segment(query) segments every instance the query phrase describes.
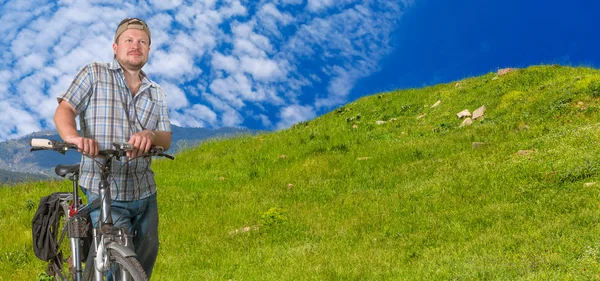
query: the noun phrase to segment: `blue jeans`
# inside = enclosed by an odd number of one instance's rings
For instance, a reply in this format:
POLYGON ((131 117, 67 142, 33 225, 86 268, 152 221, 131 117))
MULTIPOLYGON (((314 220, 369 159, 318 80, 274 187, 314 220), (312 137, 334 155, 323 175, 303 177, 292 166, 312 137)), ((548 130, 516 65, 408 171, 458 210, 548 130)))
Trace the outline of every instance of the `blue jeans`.
MULTIPOLYGON (((129 244, 136 254, 138 259, 149 279, 156 260, 159 246, 158 233, 158 210, 156 193, 146 198, 132 201, 112 201, 111 208, 111 216, 113 220, 113 225, 118 228, 124 228, 128 235, 133 235, 132 239, 129 244)), ((98 208, 90 212, 90 216, 94 227, 97 227, 101 210, 98 208)), ((90 204, 100 195, 92 193, 87 189, 84 190, 90 204)))

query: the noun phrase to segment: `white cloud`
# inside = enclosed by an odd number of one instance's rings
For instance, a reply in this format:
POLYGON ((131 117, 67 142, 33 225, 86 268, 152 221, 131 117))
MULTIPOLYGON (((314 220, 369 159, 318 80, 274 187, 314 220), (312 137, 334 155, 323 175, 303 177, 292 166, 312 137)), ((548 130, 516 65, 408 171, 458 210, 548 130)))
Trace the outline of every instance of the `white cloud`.
POLYGON ((18 66, 19 70, 24 74, 26 74, 35 69, 38 69, 42 67, 45 63, 45 59, 46 57, 42 55, 37 53, 33 53, 25 56, 19 61, 18 66))
POLYGON ((243 122, 244 118, 235 110, 229 110, 222 113, 222 125, 226 127, 239 127, 243 122))
POLYGON ((48 94, 53 98, 51 98, 56 105, 57 103, 56 97, 58 96, 68 89, 73 80, 73 75, 62 74, 54 77, 54 79, 50 80, 49 79, 50 86, 48 90, 48 94))
POLYGON ((103 61, 105 62, 112 61, 113 54, 110 48, 106 48, 105 52, 100 51, 89 48, 75 48, 70 52, 66 54, 62 57, 54 58, 54 66, 64 73, 72 74, 74 75, 77 70, 86 64, 92 61, 103 61))
POLYGON ((258 20, 259 27, 264 29, 279 38, 283 36, 279 30, 279 29, 284 26, 288 25, 294 22, 294 17, 290 13, 286 12, 282 13, 274 4, 268 3, 261 7, 256 16, 258 20))
POLYGON ((220 70, 225 70, 230 73, 238 72, 239 68, 239 62, 237 58, 233 56, 225 56, 218 52, 217 52, 213 54, 212 59, 211 66, 212 64, 213 69, 220 70))
POLYGON ((160 84, 164 91, 167 96, 167 100, 169 109, 176 111, 183 108, 187 107, 190 103, 185 94, 177 85, 167 82, 160 83, 160 84))
POLYGON ((36 107, 42 99, 44 95, 43 96, 42 92, 38 90, 43 87, 44 82, 39 75, 29 76, 24 78, 17 86, 17 91, 22 94, 20 95, 21 99, 20 100, 23 105, 32 108, 36 108, 36 107))
POLYGON ((264 49, 259 48, 249 40, 241 38, 236 38, 234 43, 235 49, 234 53, 239 56, 248 55, 254 57, 266 57, 266 53, 265 53, 264 49))
POLYGON ((305 1, 303 0, 281 0, 282 3, 286 5, 298 5, 303 3, 305 1))
POLYGON ((172 35, 166 47, 169 52, 177 54, 192 54, 196 57, 199 57, 203 55, 207 46, 209 46, 207 40, 198 40, 200 39, 205 39, 201 37, 196 37, 192 35, 187 34, 183 32, 178 32, 175 36, 172 35))
POLYGON ((3 71, 0 71, 0 100, 5 100, 9 97, 9 93, 10 81, 12 76, 10 72, 5 70, 1 70, 3 71))
POLYGON ((34 45, 37 38, 37 33, 32 30, 24 30, 19 32, 15 39, 11 42, 11 50, 12 54, 16 57, 20 57, 25 55, 30 52, 34 45))
POLYGON ((238 73, 223 79, 216 79, 211 83, 210 88, 211 91, 223 99, 229 101, 233 107, 240 109, 245 105, 244 100, 253 101, 262 101, 265 97, 263 93, 253 91, 252 82, 245 74, 238 73))
POLYGON ((147 20, 152 32, 152 42, 149 61, 144 69, 152 80, 159 81, 167 95, 173 123, 184 126, 202 127, 243 126, 246 119, 257 120, 267 128, 286 128, 297 122, 309 120, 332 107, 344 103, 358 80, 378 70, 378 62, 390 51, 389 36, 401 14, 400 5, 410 5, 414 0, 371 0, 367 1, 345 0, 270 0, 254 2, 235 0, 184 1, 180 0, 125 2, 113 0, 103 1, 12 1, 3 3, 0 18, 0 103, 10 107, 0 120, 0 140, 23 135, 39 129, 53 129, 52 116, 57 103, 55 98, 69 86, 77 70, 91 61, 109 62, 113 60, 112 44, 116 26, 124 17, 135 16, 147 20), (274 107, 280 108, 279 112, 269 111, 274 107))
POLYGON ((332 107, 344 102, 346 96, 354 85, 354 81, 362 74, 358 73, 353 73, 344 68, 339 67, 335 66, 333 70, 335 73, 328 86, 327 90, 329 94, 328 98, 324 99, 317 99, 315 105, 317 108, 326 107, 332 107))
POLYGON ((160 10, 171 10, 176 8, 181 5, 182 1, 180 0, 149 0, 149 1, 153 7, 154 8, 160 10))
POLYGON ((217 125, 217 114, 205 105, 196 104, 191 107, 185 109, 181 111, 175 111, 170 113, 171 124, 172 123, 179 126, 190 127, 211 127, 217 125))
POLYGON ((255 21, 251 21, 246 23, 240 24, 235 24, 232 28, 235 38, 235 44, 236 50, 234 51, 241 55, 246 54, 256 57, 264 57, 268 53, 273 52, 273 47, 267 37, 263 35, 257 34, 254 30, 256 23, 255 21))
POLYGON ((196 67, 195 68, 194 59, 189 53, 182 52, 170 53, 160 50, 160 51, 153 52, 149 55, 152 57, 152 61, 147 64, 144 69, 149 75, 151 74, 181 82, 191 79, 201 74, 202 70, 196 67))
POLYGON ((241 108, 246 105, 243 100, 239 96, 238 91, 243 89, 249 85, 235 84, 238 83, 233 77, 228 77, 224 79, 217 79, 213 80, 210 86, 211 92, 219 96, 223 100, 228 102, 230 106, 237 108, 241 108))
POLYGON ((242 69, 246 72, 250 74, 257 80, 261 81, 268 80, 272 80, 281 77, 285 76, 284 70, 280 69, 279 65, 275 61, 268 59, 259 58, 255 58, 244 56, 241 60, 240 64, 242 69))
POLYGON ((259 114, 253 117, 255 118, 255 119, 260 121, 263 126, 263 127, 267 128, 271 128, 272 127, 272 123, 268 116, 267 116, 263 114, 259 114))
POLYGON ((216 96, 210 94, 206 94, 202 97, 210 103, 215 111, 219 112, 221 117, 220 122, 221 126, 232 127, 237 127, 243 122, 243 118, 239 112, 230 105, 230 104, 216 96))
POLYGON ((281 109, 280 114, 280 122, 278 122, 276 127, 279 129, 287 128, 297 123, 305 121, 312 119, 316 117, 316 113, 313 107, 309 106, 294 105, 290 105, 281 109))
MULTIPOLYGON (((292 39, 288 41, 287 49, 301 57, 314 57, 315 45, 324 50, 317 55, 324 61, 342 61, 331 65, 325 63, 323 67, 323 74, 329 77, 327 89, 327 97, 316 99, 315 106, 320 109, 330 108, 342 104, 358 79, 365 77, 378 70, 378 64, 382 57, 390 52, 389 37, 397 19, 393 13, 399 13, 397 6, 390 6, 388 2, 384 2, 385 10, 377 12, 365 4, 359 4, 335 14, 313 20, 310 24, 303 25, 292 39)), ((319 4, 328 4, 323 1, 319 4)))
POLYGON ((238 0, 227 0, 224 2, 229 2, 230 6, 221 7, 219 10, 220 14, 224 15, 226 17, 240 16, 245 15, 247 11, 245 7, 241 5, 240 1, 238 0))
POLYGON ((316 11, 320 11, 329 8, 329 7, 334 5, 335 1, 333 0, 308 0, 307 8, 311 11, 315 12, 316 11))
POLYGON ((292 16, 288 13, 282 13, 282 12, 278 10, 276 6, 270 3, 268 3, 261 7, 259 11, 257 16, 264 19, 265 18, 269 18, 275 22, 282 23, 280 24, 286 25, 290 23, 294 20, 292 16))
POLYGON ((24 135, 31 132, 39 131, 41 128, 38 118, 14 102, 4 101, 0 101, 0 106, 3 110, 0 116, 0 124, 4 125, 0 127, 0 135, 1 135, 8 139, 24 135), (18 119, 18 123, 14 121, 18 119))

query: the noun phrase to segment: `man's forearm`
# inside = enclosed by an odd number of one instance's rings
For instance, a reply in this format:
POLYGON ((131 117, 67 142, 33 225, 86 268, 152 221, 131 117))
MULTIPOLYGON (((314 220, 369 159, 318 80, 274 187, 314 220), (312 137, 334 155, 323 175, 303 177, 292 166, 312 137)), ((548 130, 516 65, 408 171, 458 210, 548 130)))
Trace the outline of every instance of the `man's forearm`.
POLYGON ((162 146, 166 151, 170 148, 172 138, 172 134, 171 132, 163 131, 153 131, 155 138, 153 145, 160 146, 162 146))
POLYGON ((77 113, 69 103, 65 101, 61 101, 55 113, 54 118, 55 125, 60 136, 65 141, 74 144, 78 147, 79 151, 95 158, 98 154, 98 142, 92 139, 81 137, 77 129, 77 125, 75 119, 77 113))

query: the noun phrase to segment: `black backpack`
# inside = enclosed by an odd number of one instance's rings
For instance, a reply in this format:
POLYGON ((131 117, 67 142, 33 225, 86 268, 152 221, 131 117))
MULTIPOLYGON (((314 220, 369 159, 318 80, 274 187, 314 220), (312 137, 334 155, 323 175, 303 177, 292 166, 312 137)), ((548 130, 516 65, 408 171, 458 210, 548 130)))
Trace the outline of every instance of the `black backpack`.
POLYGON ((61 217, 64 218, 64 212, 59 203, 60 193, 54 193, 50 195, 42 198, 41 197, 39 206, 32 220, 32 227, 33 247, 35 255, 41 260, 47 261, 53 259, 57 253, 57 237, 55 237, 61 230, 57 229, 59 226, 61 217))
MULTIPOLYGON (((72 193, 57 192, 40 199, 40 203, 36 212, 32 220, 32 229, 33 247, 35 255, 41 260, 48 261, 56 257, 58 249, 58 240, 63 230, 60 226, 60 220, 65 218, 64 210, 60 205, 60 198, 68 196, 72 193)), ((83 213, 81 218, 83 224, 87 224, 85 232, 77 234, 81 238, 82 253, 81 260, 85 261, 90 250, 92 239, 92 234, 91 219, 88 211, 83 213)), ((68 239, 68 232, 63 239, 68 239)))

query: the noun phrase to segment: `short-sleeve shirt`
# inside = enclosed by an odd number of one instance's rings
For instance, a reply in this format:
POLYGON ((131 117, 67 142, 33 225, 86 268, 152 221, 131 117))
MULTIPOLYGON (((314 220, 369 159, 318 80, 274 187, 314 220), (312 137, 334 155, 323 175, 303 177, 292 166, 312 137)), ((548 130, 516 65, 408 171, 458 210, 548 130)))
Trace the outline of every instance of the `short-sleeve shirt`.
MULTIPOLYGON (((77 112, 79 116, 81 136, 97 140, 100 149, 113 149, 113 142, 128 142, 131 135, 146 130, 166 131, 170 133, 171 127, 168 112, 166 96, 160 86, 148 78, 142 70, 142 83, 137 93, 132 95, 127 85, 123 70, 118 61, 114 60, 110 63, 91 62, 79 69, 71 86, 57 99, 69 102, 77 112)), ((127 201, 146 198, 156 192, 154 173, 150 168, 151 158, 140 158, 130 159, 123 156, 120 162, 116 161, 112 164, 112 171, 111 176, 108 180, 111 188, 111 199, 120 201, 127 201)), ((101 178, 100 165, 94 161, 105 161, 101 158, 93 159, 83 155, 80 172, 80 185, 99 195, 99 185, 101 178)))

